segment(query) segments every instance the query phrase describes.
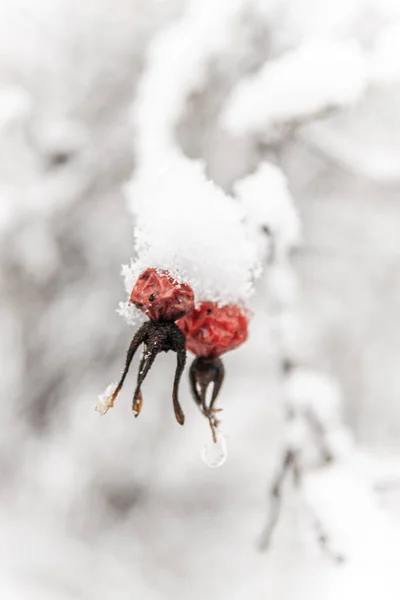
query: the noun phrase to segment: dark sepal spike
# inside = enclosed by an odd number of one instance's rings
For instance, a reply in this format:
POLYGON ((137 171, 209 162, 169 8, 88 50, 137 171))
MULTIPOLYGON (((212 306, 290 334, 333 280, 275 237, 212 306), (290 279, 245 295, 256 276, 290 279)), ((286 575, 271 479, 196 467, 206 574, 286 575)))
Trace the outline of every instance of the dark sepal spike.
POLYGON ((142 398, 141 387, 157 355, 161 352, 167 352, 171 350, 177 353, 177 365, 175 374, 172 398, 176 419, 183 426, 185 418, 181 407, 179 403, 178 394, 180 380, 184 369, 186 359, 185 336, 174 322, 170 321, 147 321, 140 328, 135 335, 128 350, 124 370, 120 380, 114 392, 107 398, 105 406, 102 406, 99 411, 104 414, 112 407, 122 387, 129 370, 134 355, 139 346, 143 343, 145 347, 143 355, 140 363, 136 387, 133 399, 132 409, 136 417, 141 411, 143 399, 142 398))
POLYGON ((144 340, 145 350, 140 364, 136 388, 133 400, 133 410, 136 417, 140 412, 143 400, 141 390, 141 386, 149 371, 157 355, 161 352, 167 352, 171 350, 177 353, 177 364, 174 381, 172 398, 176 418, 179 424, 184 425, 185 416, 179 403, 178 394, 180 380, 184 369, 186 358, 186 340, 184 335, 175 323, 171 321, 149 321, 149 325, 144 340))
POLYGON ((184 369, 186 361, 186 353, 185 344, 184 346, 177 349, 177 363, 174 380, 173 389, 173 403, 175 415, 177 421, 180 425, 184 425, 185 417, 179 402, 178 395, 179 386, 180 382, 184 369))
POLYGON ((206 416, 209 422, 214 442, 217 441, 216 429, 219 423, 215 416, 218 409, 215 409, 214 406, 224 379, 224 367, 221 359, 214 357, 197 357, 193 362, 190 369, 189 376, 192 394, 195 401, 204 415, 206 416), (211 399, 208 407, 206 401, 209 384, 213 384, 213 389, 211 399))
POLYGON ((149 371, 152 366, 155 359, 160 350, 155 344, 150 350, 146 344, 145 345, 142 358, 140 363, 137 380, 137 383, 133 398, 132 407, 135 417, 139 416, 142 406, 143 400, 141 390, 141 386, 149 371))
POLYGON ((128 349, 124 368, 120 380, 117 385, 114 392, 107 398, 105 407, 101 410, 102 414, 105 414, 109 408, 112 408, 117 397, 123 386, 126 377, 129 371, 131 363, 138 348, 143 343, 147 336, 150 322, 145 322, 139 329, 134 336, 128 349))

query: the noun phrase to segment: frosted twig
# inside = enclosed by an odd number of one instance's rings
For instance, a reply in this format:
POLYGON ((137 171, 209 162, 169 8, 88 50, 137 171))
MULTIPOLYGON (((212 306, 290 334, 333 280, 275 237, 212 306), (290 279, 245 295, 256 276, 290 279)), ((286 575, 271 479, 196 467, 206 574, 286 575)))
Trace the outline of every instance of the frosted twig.
POLYGON ((158 34, 149 47, 147 68, 139 83, 133 114, 136 133, 137 154, 140 168, 154 169, 154 165, 159 165, 180 153, 175 138, 175 127, 182 112, 189 94, 200 87, 204 81, 210 59, 214 55, 221 53, 231 43, 232 25, 239 17, 241 8, 246 5, 247 0, 189 0, 181 17, 158 34))
POLYGON ((354 104, 363 96, 367 82, 367 72, 365 59, 358 45, 353 41, 320 41, 315 40, 273 61, 268 61, 260 71, 238 85, 228 101, 227 106, 222 116, 222 123, 231 133, 240 134, 261 132, 276 126, 312 119, 326 111, 354 104))
POLYGON ((313 514, 309 508, 310 515, 315 533, 316 533, 316 537, 321 549, 326 555, 329 558, 338 564, 345 562, 345 558, 344 555, 336 552, 332 549, 329 535, 326 531, 323 523, 314 512, 313 514))
POLYGON ((309 424, 315 440, 317 446, 318 446, 321 457, 324 463, 328 464, 334 460, 334 457, 329 447, 326 437, 326 432, 325 428, 323 424, 312 409, 308 409, 305 414, 307 420, 309 424))
POLYGON ((268 496, 269 500, 269 512, 266 525, 260 537, 259 548, 261 551, 265 551, 269 548, 275 528, 278 522, 281 510, 282 498, 282 490, 285 479, 289 472, 296 458, 296 453, 291 450, 287 450, 284 454, 280 467, 273 482, 268 496))

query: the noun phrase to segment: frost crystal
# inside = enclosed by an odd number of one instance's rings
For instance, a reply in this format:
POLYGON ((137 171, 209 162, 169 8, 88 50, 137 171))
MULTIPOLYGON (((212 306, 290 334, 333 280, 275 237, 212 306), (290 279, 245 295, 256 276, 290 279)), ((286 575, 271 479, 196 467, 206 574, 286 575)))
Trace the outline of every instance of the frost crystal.
POLYGON ((105 390, 98 396, 98 401, 94 409, 102 415, 106 414, 107 412, 113 405, 111 401, 112 396, 115 391, 117 387, 117 382, 112 382, 114 383, 109 384, 105 390))
POLYGON ((138 311, 134 305, 128 301, 124 302, 120 302, 118 307, 116 311, 120 316, 122 316, 129 325, 136 326, 141 323, 145 321, 145 316, 143 312, 138 311))

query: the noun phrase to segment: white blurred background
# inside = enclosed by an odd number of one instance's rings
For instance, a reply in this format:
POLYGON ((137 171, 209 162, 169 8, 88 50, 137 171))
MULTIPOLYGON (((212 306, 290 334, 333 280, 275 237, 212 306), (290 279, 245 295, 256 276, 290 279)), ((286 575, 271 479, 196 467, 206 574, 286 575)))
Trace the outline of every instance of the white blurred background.
POLYGON ((0 464, 0 597, 8 600, 243 599, 307 600, 399 598, 400 500, 400 423, 398 363, 400 354, 400 201, 400 5, 397 0, 241 0, 0 0, 0 387, 1 391, 0 464), (184 429, 175 424, 169 397, 174 356, 159 357, 144 387, 146 404, 138 421, 131 416, 131 379, 113 411, 102 419, 93 410, 97 394, 119 374, 132 331, 114 311, 124 294, 119 267, 133 255, 133 221, 122 189, 137 165, 135 130, 130 123, 141 81, 148 71, 155 40, 171 25, 176 61, 166 62, 159 74, 157 115, 175 85, 184 88, 172 132, 187 157, 205 159, 208 175, 228 192, 264 159, 278 165, 285 174, 303 225, 303 244, 291 257, 301 287, 295 310, 302 332, 296 350, 296 364, 332 379, 342 390, 341 425, 352 441, 336 464, 307 472, 303 493, 287 482, 280 519, 268 552, 259 553, 258 542, 270 504, 267 490, 279 465, 285 431, 279 352, 271 332, 274 320, 267 277, 261 278, 251 303, 254 314, 248 343, 226 357, 227 379, 220 397, 229 458, 220 469, 210 469, 201 461, 200 451, 210 432, 190 397, 186 375, 180 389, 186 419, 184 429), (309 95, 318 87, 312 71, 298 69, 295 85, 280 89, 282 60, 311 44, 343 44, 356 48, 355 65, 347 55, 323 69, 322 88, 334 91, 314 108, 308 106, 309 95), (256 88, 258 112, 226 112, 239 85, 272 63, 276 69, 275 88, 256 88), (303 499, 322 519, 334 548, 347 559, 339 566, 320 549, 303 499), (188 81, 178 63, 194 39, 202 68, 188 81), (202 36, 190 35, 202 23, 202 36))

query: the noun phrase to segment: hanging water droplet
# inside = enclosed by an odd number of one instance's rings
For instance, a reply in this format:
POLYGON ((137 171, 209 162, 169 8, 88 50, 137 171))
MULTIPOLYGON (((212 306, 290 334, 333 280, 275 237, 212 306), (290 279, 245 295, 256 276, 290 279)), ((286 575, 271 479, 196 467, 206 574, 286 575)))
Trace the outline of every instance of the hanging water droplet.
POLYGON ((210 441, 203 447, 201 456, 203 460, 209 467, 214 468, 222 466, 225 463, 227 455, 226 441, 225 438, 221 432, 217 432, 217 441, 215 442, 212 440, 210 441))

